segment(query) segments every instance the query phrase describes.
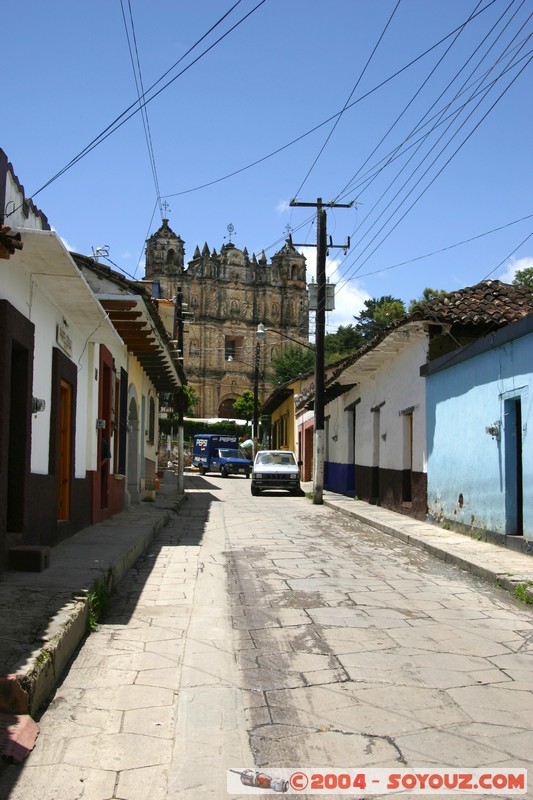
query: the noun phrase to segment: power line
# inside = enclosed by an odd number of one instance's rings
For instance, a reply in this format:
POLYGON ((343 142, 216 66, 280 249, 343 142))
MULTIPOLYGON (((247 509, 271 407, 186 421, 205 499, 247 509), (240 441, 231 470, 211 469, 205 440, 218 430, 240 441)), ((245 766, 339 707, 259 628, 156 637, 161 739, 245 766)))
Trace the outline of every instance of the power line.
POLYGON ((347 99, 342 110, 336 118, 331 130, 328 134, 325 141, 321 147, 298 189, 293 196, 297 198, 311 173, 325 149, 349 104, 351 99, 363 77, 384 36, 400 4, 401 0, 397 0, 396 4, 376 43, 347 99))
MULTIPOLYGON (((457 116, 458 112, 464 109, 471 102, 479 96, 486 89, 480 89, 471 96, 467 102, 456 111, 452 112, 451 114, 446 117, 442 118, 438 124, 434 126, 434 131, 438 127, 454 117, 457 116)), ((515 63, 509 66, 502 73, 502 75, 506 73, 511 69, 515 67, 527 58, 529 57, 529 52, 515 63)), ((415 140, 409 147, 404 150, 404 154, 410 149, 421 142, 426 138, 427 134, 423 134, 425 135, 419 139, 415 140)), ((346 262, 347 258, 345 258, 335 267, 335 272, 338 272, 344 263, 346 262)), ((400 157, 401 153, 397 152, 394 156, 390 158, 390 163, 396 159, 400 157)), ((396 179, 403 170, 406 165, 404 165, 394 180, 389 184, 389 189, 396 179)), ((341 278, 347 275, 347 270, 340 275, 341 278)), ((354 266, 358 259, 355 259, 350 266, 354 266)), ((439 113, 429 120, 431 122, 435 117, 439 116, 439 113)), ((364 237, 363 235, 359 241, 358 245, 361 243, 364 237)), ((382 161, 386 161, 390 156, 386 156, 382 161)), ((354 272, 352 276, 359 272, 360 266, 359 269, 354 272)), ((358 192, 358 197, 362 196, 362 192, 358 192)), ((494 82, 490 85, 494 85, 496 83, 496 79, 494 82)), ((376 172, 372 177, 372 179, 378 173, 376 172)), ((490 74, 490 69, 485 75, 490 74)), ((365 191, 369 184, 362 190, 365 191)), ((376 171, 378 167, 380 162, 376 166, 376 171)), ((382 216, 384 212, 381 212, 380 216, 382 216)), ((364 273, 367 274, 375 274, 373 273, 364 273)), ((379 168, 378 172, 382 170, 379 168)), ((349 275, 348 280, 351 279, 349 275)), ((376 207, 377 203, 373 206, 376 207)), ((367 231, 366 237, 369 231, 367 231)))
MULTIPOLYGON (((441 173, 445 167, 449 164, 451 160, 457 153, 488 115, 503 96, 507 92, 510 87, 516 80, 529 63, 531 59, 530 54, 525 55, 521 60, 526 60, 526 63, 522 67, 518 73, 509 84, 506 88, 501 94, 495 102, 483 116, 473 129, 465 138, 459 148, 457 148, 453 155, 432 179, 421 194, 418 196, 417 201, 423 195, 441 173)), ((389 217, 387 221, 388 222, 392 219, 393 215, 397 213, 402 205, 404 204, 409 196, 413 191, 415 187, 419 184, 423 177, 427 174, 429 170, 436 162, 439 157, 443 154, 445 149, 450 143, 457 135, 461 129, 465 125, 468 120, 468 118, 453 135, 450 140, 440 152, 439 156, 436 157, 428 169, 425 171, 423 176, 416 183, 411 189, 405 198, 401 202, 395 211, 389 217)), ((492 89, 501 78, 510 68, 508 65, 493 82, 486 88, 481 92, 475 94, 483 94, 482 100, 487 96, 488 92, 492 89)), ((370 256, 368 256, 358 269, 351 273, 350 277, 353 277, 366 262, 370 256)), ((397 226, 399 223, 398 221, 394 226, 381 241, 380 244, 384 241, 397 226)), ((386 223, 385 223, 371 241, 374 241, 379 232, 382 231, 386 223)), ((416 171, 419 167, 417 167, 415 171, 414 170, 411 176, 412 178, 416 171)), ((379 221, 379 217, 373 224, 374 225, 379 221)), ((345 271, 342 276, 343 277, 348 273, 345 271)), ((377 248, 375 248, 370 255, 374 253, 377 248)), ((481 101, 479 101, 476 108, 480 105, 481 101)), ((409 210, 413 207, 414 203, 413 203, 408 210, 409 210)), ((401 217, 400 221, 404 218, 406 214, 401 217)), ((436 146, 434 144, 429 152, 436 146)), ((368 250, 369 245, 366 246, 365 250, 368 250)), ((359 259, 365 251, 358 256, 359 259)), ((424 158, 425 159, 430 154, 428 153, 424 158)), ((381 212, 380 217, 383 216, 383 212, 381 212)), ((468 115, 472 117, 472 114, 468 115)), ((405 188, 407 182, 404 185, 405 188)), ((352 262, 352 265, 356 262, 352 262)), ((396 198, 398 195, 397 191, 396 198)), ((442 135, 440 138, 442 139, 442 135)), ((388 205, 390 206, 390 202, 388 205)))
MULTIPOLYGON (((479 7, 481 3, 481 0, 480 0, 474 9, 466 20, 459 26, 452 31, 452 33, 440 40, 437 44, 425 51, 425 54, 429 52, 437 46, 448 39, 452 36, 454 36, 453 40, 447 49, 444 55, 446 55, 449 51, 457 39, 459 35, 463 32, 466 26, 476 17, 488 8, 493 3, 491 3, 480 11, 478 11, 479 7)), ((335 128, 346 108, 350 107, 355 104, 349 104, 349 100, 353 94, 363 74, 367 67, 370 62, 370 60, 375 52, 377 47, 383 36, 387 28, 391 21, 394 14, 398 7, 398 4, 397 4, 386 25, 380 37, 379 38, 378 42, 374 48, 371 55, 368 60, 359 79, 358 80, 348 100, 345 104, 344 108, 336 115, 335 114, 336 120, 336 122, 331 131, 324 145, 324 148, 329 138, 335 129, 335 128)), ((442 56, 439 60, 437 64, 430 73, 430 75, 425 80, 415 95, 416 96, 420 92, 422 88, 429 79, 429 78, 434 72, 436 68, 441 62, 443 60, 444 56, 442 56)), ((438 101, 442 95, 444 93, 441 93, 441 94, 438 99, 437 99, 426 113, 421 122, 419 122, 417 128, 415 128, 415 130, 420 127, 421 123, 438 101)), ((393 155, 388 157, 390 161, 397 157, 398 157, 397 154, 406 140, 405 139, 403 144, 398 147, 393 151, 393 155)), ((316 163, 319 157, 323 150, 323 148, 322 148, 314 162, 305 179, 304 178, 304 183, 305 181, 309 175, 312 169, 316 163)), ((402 113, 403 114, 407 109, 412 102, 414 98, 413 98, 407 106, 402 113)), ((426 133, 424 137, 421 138, 421 142, 422 141, 430 134, 426 133)), ((445 111, 446 107, 440 112, 442 117, 442 115, 445 111)), ((431 133, 434 128, 437 126, 435 124, 433 128, 433 129, 431 129, 429 133, 431 133)), ((197 187, 200 188, 205 188, 205 184, 201 187, 197 187)), ((473 56, 473 54, 472 54, 468 60, 470 60, 473 56)), ((500 17, 500 19, 504 16, 505 12, 500 17)), ((403 70, 400 70, 400 71, 394 74, 396 75, 403 70)), ((386 138, 386 137, 387 136, 383 137, 382 142, 386 138)), ((376 147, 372 153, 374 153, 375 152, 377 148, 376 147)), ((331 121, 332 117, 330 119, 325 122, 327 122, 331 121)), ((496 23, 491 30, 492 31, 497 23, 496 23)), ((487 35, 483 41, 485 41, 485 40, 489 34, 487 34, 487 35)), ((392 128, 394 125, 389 129, 389 133, 392 128)), ((478 45, 478 47, 476 50, 481 46, 482 45, 478 45)), ((383 83, 379 85, 382 87, 383 83)), ((411 136, 414 134, 412 133, 409 135, 411 136)), ((224 178, 220 179, 218 180, 224 180, 224 178)), ((370 159, 367 159, 366 163, 370 159)), ((339 196, 341 195, 337 195, 337 199, 339 196)), ((245 167, 247 168, 242 168, 245 169, 250 167, 245 167)), ((410 62, 411 64, 415 62, 410 62)), ((357 101, 359 100, 355 101, 353 102, 359 102, 357 101)), ((372 154, 368 157, 370 158, 372 154)), ((254 165, 258 163, 257 161, 254 165)), ((415 59, 415 61, 417 60, 419 59, 415 59)), ((407 137, 408 141, 409 137, 407 137)), ((236 174, 238 173, 234 173, 232 174, 236 174)), ((463 68, 461 69, 464 69, 464 65, 463 68)), ((315 129, 312 130, 316 130, 316 127, 315 129)), ((275 152, 279 152, 279 149, 278 151, 275 152)), ((363 95, 366 96, 368 95, 363 95)), ((358 98, 361 99, 363 98, 358 98)), ((326 123, 321 123, 324 124, 326 123)), ((303 134, 306 135, 308 134, 303 134)), ((253 165, 248 165, 251 166, 253 165)), ((384 168, 383 166, 382 169, 384 168)), ((242 171, 244 170, 239 170, 242 171)), ((219 181, 214 181, 217 182, 219 181)))
MULTIPOLYGON (((361 177, 359 183, 350 185, 350 193, 356 193, 359 197, 366 191, 377 176, 388 166, 424 140, 438 128, 463 110, 485 90, 481 88, 469 97, 462 106, 443 117, 442 114, 450 107, 451 102, 427 120, 423 125, 419 124, 404 138, 403 142, 378 161, 374 166, 369 168, 361 177), (431 123, 433 123, 433 127, 427 132, 407 146, 403 147, 413 136, 431 123), (439 122, 434 122, 438 118, 439 122)), ((506 68, 502 75, 518 66, 528 55, 526 55, 506 68)), ((466 93, 471 85, 458 94, 455 99, 466 93)), ((495 65, 484 73, 483 78, 489 75, 495 65)), ((343 197, 348 193, 343 188, 343 197)))
MULTIPOLYGON (((470 16, 461 27, 433 68, 426 77, 415 93, 404 108, 372 151, 365 160, 359 169, 345 187, 339 192, 338 197, 345 196, 349 186, 352 184, 361 171, 393 130, 425 86, 456 42, 468 23, 470 16)), ((474 11, 478 8, 482 0, 480 0, 474 11)), ((403 143, 397 147, 398 150, 402 147, 403 143)), ((434 104, 438 103, 438 98, 434 104)))
MULTIPOLYGON (((168 198, 195 192, 226 180, 252 168, 289 148, 334 120, 348 110, 352 108, 375 93, 418 62, 452 36, 464 26, 460 25, 395 72, 342 109, 316 125, 304 133, 266 155, 221 177, 181 191, 164 195, 168 198)), ((483 13, 497 1, 491 0, 486 6, 470 18, 470 22, 483 13)))
POLYGON ((522 240, 502 261, 487 274, 483 280, 485 280, 491 275, 513 256, 515 252, 533 236, 533 230, 529 235, 522 240))
MULTIPOLYGON (((493 109, 494 107, 517 79, 521 73, 527 66, 532 58, 529 58, 518 73, 500 95, 480 120, 465 138, 444 165, 431 180, 403 215, 387 233, 378 244, 356 270, 349 274, 345 271, 341 277, 346 279, 338 286, 337 291, 340 291, 346 284, 354 276, 376 251, 383 242, 392 232, 404 218, 441 173, 473 134, 479 126, 493 109)), ((448 142, 439 155, 432 163, 432 164, 424 173, 424 174, 411 189, 407 195, 402 201, 394 213, 394 215, 405 202, 414 189, 428 172, 430 168, 434 165, 437 159, 444 151, 450 142, 448 142)), ((506 67, 497 79, 493 81, 485 91, 483 96, 486 97, 491 88, 495 86, 502 74, 504 74, 508 71, 508 67, 506 67)), ((385 227, 385 223, 371 241, 374 241, 381 230, 385 227)), ((392 218, 393 214, 392 213, 387 221, 388 223, 392 218)), ((452 138, 453 140, 459 131, 456 131, 452 138)), ((521 44, 522 48, 527 39, 521 44)), ((466 121, 461 126, 459 130, 463 127, 466 121)), ((501 55, 500 57, 496 63, 501 59, 501 55)), ((369 245, 368 246, 364 249, 368 249, 369 245)), ((359 257, 360 259, 362 252, 359 257)))
POLYGON ((129 17, 131 27, 137 67, 135 65, 127 22, 125 14, 123 0, 120 0, 121 9, 135 83, 137 89, 138 99, 148 151, 149 159, 156 192, 156 197, 159 202, 160 194, 158 176, 147 110, 142 104, 142 99, 145 95, 135 30, 135 28, 130 0, 128 0, 129 17))
MULTIPOLYGON (((344 282, 339 289, 347 283, 350 278, 353 278, 360 268, 365 264, 381 245, 395 229, 440 175, 466 143, 507 91, 512 84, 510 84, 500 95, 494 103, 452 154, 450 157, 408 208, 372 251, 361 264, 358 269, 353 272, 349 278, 345 278, 344 282)), ((517 79, 519 76, 518 74, 513 81, 517 79)), ((521 71, 528 65, 526 64, 521 71)), ((420 182, 420 179, 415 186, 420 182)))
MULTIPOLYGON (((382 160, 387 162, 372 177, 365 185, 365 191, 385 167, 401 153, 404 145, 429 123, 433 123, 433 127, 422 137, 421 141, 430 134, 449 117, 442 118, 445 113, 460 96, 468 90, 468 82, 472 77, 490 51, 495 45, 519 10, 517 9, 485 54, 463 83, 452 99, 439 111, 425 123, 424 122, 428 115, 451 86, 497 26, 502 20, 514 1, 512 0, 510 4, 457 72, 416 125, 404 139, 386 158, 382 160)), ((450 45, 414 95, 380 141, 358 171, 339 193, 338 197, 343 197, 349 192, 353 192, 354 181, 371 157, 381 145, 429 80, 450 50, 450 45)), ((481 82, 482 78, 488 76, 494 67, 494 65, 477 81, 481 82)), ((465 105, 472 101, 478 95, 474 94, 465 105)), ((520 8, 526 0, 522 0, 520 8)), ((520 30, 526 25, 525 21, 520 30)), ((458 37, 454 38, 453 45, 458 37)), ((510 45, 505 48, 509 49, 510 45)), ((514 38, 516 39, 518 32, 514 38)))
MULTIPOLYGON (((471 112, 467 118, 463 122, 458 129, 445 144, 426 170, 422 174, 411 188, 403 199, 398 207, 389 217, 360 255, 361 256, 384 228, 386 224, 390 221, 418 185, 423 180, 440 157, 459 133, 469 120, 473 112, 471 112)), ((446 129, 431 147, 420 162, 393 197, 389 202, 372 227, 377 223, 384 213, 396 199, 400 193, 407 185, 410 179, 414 177, 425 161, 450 129, 454 121, 453 119, 446 129)), ((482 96, 474 110, 474 111, 479 107, 484 98, 482 96)), ((493 86, 489 86, 485 93, 486 96, 493 86)), ((386 193, 386 191, 377 202, 374 209, 386 193)), ((431 185, 437 176, 434 177, 429 185, 431 185)), ((402 172, 406 165, 405 164, 399 174, 402 172)), ((472 135, 473 130, 466 140, 472 135)), ((437 175, 441 173, 441 169, 437 175)), ((414 153, 411 158, 417 153, 414 153)), ((450 162, 448 161, 445 166, 450 162)))
POLYGON ((497 227, 490 230, 461 241, 436 250, 398 263, 369 272, 357 275, 359 278, 366 277, 377 274, 411 264, 434 256, 447 251, 451 250, 505 229, 526 220, 533 218, 533 214, 529 214, 521 218, 497 227))
MULTIPOLYGON (((417 129, 421 129, 420 128, 424 120, 435 106, 438 102, 440 98, 444 95, 447 90, 453 83, 457 79, 458 75, 462 72, 467 64, 471 61, 475 54, 480 48, 483 44, 497 27, 504 18, 508 12, 512 4, 509 4, 504 12, 500 16, 498 20, 493 24, 489 31, 484 37, 482 41, 476 48, 474 51, 456 74, 452 81, 449 82, 446 88, 442 91, 437 99, 433 103, 415 128, 402 144, 402 145, 398 146, 394 152, 388 158, 388 163, 398 157, 398 151, 401 150, 403 144, 412 136, 413 136, 417 129)), ((462 32, 470 20, 471 21, 479 12, 478 11, 480 4, 481 3, 478 3, 469 17, 463 24, 457 30, 456 28, 457 34, 446 50, 443 56, 441 56, 439 60, 435 66, 430 73, 428 77, 426 77, 422 84, 414 96, 401 114, 393 125, 382 139, 380 143, 381 144, 392 129, 400 117, 404 114, 407 109, 412 103, 414 99, 419 93, 424 85, 428 82, 429 78, 433 75, 438 66, 442 62, 444 58, 451 49, 451 48, 456 41, 461 32, 462 32)), ((421 141, 424 141, 425 138, 435 130, 438 125, 442 124, 442 117, 446 110, 452 104, 448 102, 448 105, 443 108, 440 112, 440 118, 430 131, 423 137, 422 137, 421 141)), ((487 57, 487 52, 476 66, 476 67, 470 74, 469 78, 467 78, 463 83, 463 87, 460 89, 464 88, 465 84, 476 70, 478 69, 483 60, 487 57)), ((511 18, 506 24, 503 30, 507 28, 511 21, 516 15, 519 9, 514 12, 511 18)), ((494 41, 489 50, 493 48, 496 43, 503 33, 502 30, 498 35, 495 43, 494 41)), ((378 149, 379 145, 374 149, 369 157, 365 162, 365 165, 373 153, 378 149)), ((453 121, 454 116, 457 116, 458 112, 453 113, 455 114, 450 115, 453 121)), ((422 166, 420 164, 412 174, 412 177, 418 169, 422 166)), ((419 182, 420 182, 421 178, 409 193, 410 194, 419 182)), ((338 291, 340 291, 344 284, 338 287, 338 291)), ((424 160, 428 158, 429 152, 424 158, 424 160)), ((456 94, 456 99, 459 93, 460 96, 461 90, 456 94)), ((405 164, 400 173, 404 170, 406 165, 405 164)), ((380 215, 380 217, 383 216, 384 211, 380 215)), ((403 203, 405 202, 407 198, 404 198, 403 203)), ((379 219, 379 217, 374 224, 375 225, 379 219)), ((523 5, 522 1, 519 8, 523 5)), ((468 104, 464 104, 463 108, 467 105, 468 104)), ((376 209, 377 202, 374 206, 376 209)), ((518 34, 515 34, 515 38, 516 38, 518 34)), ((511 46, 507 45, 507 49, 511 46)), ((434 149, 435 145, 434 146, 430 149, 434 149)), ((384 197, 384 192, 381 199, 384 197)), ((342 195, 337 195, 338 198, 342 195)), ((500 54, 500 61, 502 57, 500 54)), ((456 136, 458 132, 453 135, 456 136)), ((396 197, 399 196, 397 192, 396 197)), ((472 98, 468 101, 471 102, 472 98)), ((436 115, 438 119, 439 115, 436 115)), ((390 202, 387 207, 390 206, 390 202)), ((366 187, 368 188, 369 183, 366 187)), ((350 183, 354 180, 352 179, 350 183)), ((407 184, 404 184, 404 188, 405 186, 407 184)), ((337 266, 337 271, 339 268, 337 266)), ((490 70, 489 72, 488 74, 490 74, 490 70)), ((427 174, 427 172, 423 174, 427 174)), ((390 187, 392 184, 388 186, 390 187)), ((426 187, 426 189, 428 188, 430 187, 426 187)), ((380 173, 375 173, 378 174, 380 173)))
MULTIPOLYGON (((28 198, 25 200, 32 199, 54 182, 79 161, 116 131, 132 117, 139 112, 141 107, 149 103, 208 53, 267 1, 261 0, 258 4, 183 69, 154 94, 147 98, 144 95, 142 104, 127 116, 125 115, 139 103, 138 99, 132 104, 108 126, 67 164, 28 198)), ((188 52, 193 49, 206 37, 206 33, 188 52)), ((227 16, 228 12, 210 30, 215 27, 227 16)), ((160 78, 148 91, 155 87, 161 80, 160 78)))

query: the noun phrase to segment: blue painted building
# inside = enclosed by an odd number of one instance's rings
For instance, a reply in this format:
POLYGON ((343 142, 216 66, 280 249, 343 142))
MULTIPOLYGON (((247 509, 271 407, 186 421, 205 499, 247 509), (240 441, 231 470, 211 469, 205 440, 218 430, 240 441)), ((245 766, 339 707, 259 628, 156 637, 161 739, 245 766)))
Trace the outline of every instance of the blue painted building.
POLYGON ((427 498, 429 519, 472 531, 533 541, 533 442, 527 427, 533 423, 532 411, 533 389, 533 313, 518 321, 508 325, 468 345, 428 363, 422 371, 426 378, 427 498))
POLYGON ((324 488, 345 494, 418 518, 453 522, 475 530, 533 538, 533 511, 529 489, 533 475, 532 455, 527 436, 531 394, 529 389, 533 364, 530 328, 533 311, 533 288, 487 280, 418 304, 406 317, 393 322, 375 338, 340 363, 326 383, 324 488))

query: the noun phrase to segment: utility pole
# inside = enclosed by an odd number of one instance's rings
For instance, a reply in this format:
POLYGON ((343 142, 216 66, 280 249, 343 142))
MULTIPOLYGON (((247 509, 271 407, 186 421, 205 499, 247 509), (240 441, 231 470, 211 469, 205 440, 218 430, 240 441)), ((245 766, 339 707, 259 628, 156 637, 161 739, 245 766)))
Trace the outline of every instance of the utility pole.
MULTIPOLYGON (((315 389, 314 412, 313 490, 313 504, 323 504, 324 466, 325 447, 324 434, 325 378, 324 351, 326 300, 326 257, 328 248, 327 241, 327 217, 322 198, 317 198, 316 203, 299 202, 295 199, 291 200, 290 205, 301 207, 313 207, 317 209, 317 300, 315 340, 315 389)), ((353 201, 348 204, 339 204, 332 201, 324 204, 331 208, 349 208, 353 206, 353 201)), ((347 245, 334 245, 330 243, 329 247, 339 247, 346 250, 349 245, 349 241, 347 245)))
POLYGON ((259 323, 256 333, 256 339, 254 363, 253 416, 253 426, 252 430, 253 448, 253 457, 255 458, 257 451, 259 432, 259 400, 258 396, 259 392, 259 375, 261 348, 261 342, 266 338, 266 332, 263 325, 259 323))
POLYGON ((254 459, 257 452, 257 445, 259 432, 258 415, 258 406, 259 408, 258 397, 259 371, 260 348, 260 344, 258 341, 255 346, 254 365, 254 376, 253 399, 253 421, 252 430, 253 452, 254 459))

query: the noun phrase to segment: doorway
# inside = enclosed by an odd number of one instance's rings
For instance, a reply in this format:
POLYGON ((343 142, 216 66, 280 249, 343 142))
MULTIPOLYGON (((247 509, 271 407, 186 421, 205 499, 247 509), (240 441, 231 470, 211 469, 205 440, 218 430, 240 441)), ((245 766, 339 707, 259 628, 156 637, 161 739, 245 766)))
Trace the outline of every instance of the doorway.
POLYGON ((505 474, 505 501, 506 535, 523 535, 523 463, 522 440, 522 409, 520 396, 504 400, 504 452, 505 474))
POLYGON ((413 416, 412 412, 404 412, 403 416, 403 456, 402 485, 402 503, 411 503, 412 499, 412 478, 413 456, 413 416))
POLYGON ((370 410, 373 412, 373 456, 371 476, 371 494, 370 503, 380 505, 380 451, 381 429, 381 421, 380 408, 379 406, 370 410))

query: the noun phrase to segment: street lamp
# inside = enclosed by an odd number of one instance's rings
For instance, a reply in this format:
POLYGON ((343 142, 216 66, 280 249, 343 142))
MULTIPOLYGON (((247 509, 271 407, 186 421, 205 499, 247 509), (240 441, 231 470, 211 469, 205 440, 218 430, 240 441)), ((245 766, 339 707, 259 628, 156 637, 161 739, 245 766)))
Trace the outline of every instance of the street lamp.
POLYGON ((261 322, 256 329, 256 342, 254 368, 254 394, 253 417, 253 451, 255 456, 257 449, 257 443, 259 431, 258 416, 258 390, 259 378, 260 350, 261 342, 266 338, 266 331, 264 326, 261 322))

